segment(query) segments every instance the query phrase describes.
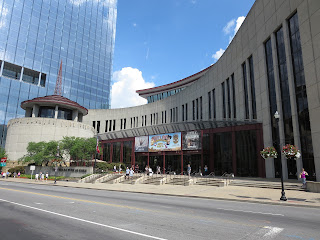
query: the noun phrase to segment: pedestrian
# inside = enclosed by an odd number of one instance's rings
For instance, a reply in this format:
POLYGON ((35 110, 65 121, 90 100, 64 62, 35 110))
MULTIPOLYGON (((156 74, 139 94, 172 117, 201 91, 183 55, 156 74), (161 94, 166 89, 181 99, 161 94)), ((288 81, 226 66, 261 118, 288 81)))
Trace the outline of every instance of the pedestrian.
POLYGON ((208 175, 208 168, 206 164, 204 167, 204 174, 205 176, 208 175))
POLYGON ((133 168, 130 168, 129 176, 129 180, 131 178, 132 180, 134 172, 133 168))
POLYGON ((20 178, 21 174, 19 170, 18 174, 18 178, 20 178))
POLYGON ((16 178, 17 173, 15 171, 13 174, 14 178, 16 178))
POLYGON ((149 171, 149 176, 152 176, 153 175, 153 171, 151 167, 149 167, 148 173, 149 171))
POLYGON ((188 164, 187 169, 187 173, 190 178, 191 172, 191 168, 190 164, 188 164))
POLYGON ((126 171, 125 179, 129 178, 130 170, 127 166, 126 171))
POLYGON ((137 174, 139 171, 139 167, 137 163, 134 169, 137 174))
POLYGON ((158 165, 156 169, 156 174, 158 174, 156 175, 161 174, 161 169, 159 165, 158 165))
POLYGON ((45 176, 46 180, 46 182, 47 182, 49 174, 48 176, 48 171, 45 176))
POLYGON ((39 178, 39 174, 37 172, 35 175, 35 179, 37 182, 39 178))
POLYGON ((7 170, 6 177, 7 179, 10 175, 10 172, 8 171, 7 170))
POLYGON ((113 170, 113 172, 117 172, 116 165, 114 165, 113 170))
POLYGON ((44 181, 44 173, 42 173, 40 177, 41 177, 41 181, 44 181))
POLYGON ((308 176, 308 174, 304 169, 303 167, 302 170, 300 174, 300 177, 302 180, 303 185, 302 186, 304 189, 306 186, 306 176, 308 176))
POLYGON ((40 172, 39 177, 40 182, 42 179, 42 172, 40 172))

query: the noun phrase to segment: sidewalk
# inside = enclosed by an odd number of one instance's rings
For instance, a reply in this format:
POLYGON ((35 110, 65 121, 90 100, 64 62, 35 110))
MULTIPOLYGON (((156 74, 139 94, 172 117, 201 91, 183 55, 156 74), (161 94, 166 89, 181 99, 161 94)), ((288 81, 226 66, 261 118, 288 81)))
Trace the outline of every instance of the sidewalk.
POLYGON ((194 197, 212 199, 236 201, 262 203, 267 204, 291 206, 304 207, 309 207, 320 208, 320 193, 316 193, 293 190, 284 190, 288 201, 284 202, 279 200, 281 195, 281 190, 277 189, 273 189, 249 187, 232 186, 222 187, 218 187, 195 185, 188 186, 166 185, 161 185, 139 184, 134 185, 121 183, 117 184, 95 183, 96 184, 88 183, 82 183, 59 181, 54 185, 53 181, 43 182, 27 179, 10 178, 8 179, 1 179, 1 184, 5 182, 17 182, 33 184, 69 187, 104 190, 153 194, 168 195, 186 197, 194 197))

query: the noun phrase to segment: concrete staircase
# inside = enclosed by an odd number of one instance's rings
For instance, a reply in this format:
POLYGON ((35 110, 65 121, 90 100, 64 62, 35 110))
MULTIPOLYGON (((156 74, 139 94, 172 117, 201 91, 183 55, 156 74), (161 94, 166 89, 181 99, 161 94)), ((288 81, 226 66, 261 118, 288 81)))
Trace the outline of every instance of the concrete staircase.
POLYGON ((124 177, 121 182, 120 180, 120 183, 127 184, 136 184, 140 178, 141 178, 143 177, 139 175, 135 175, 131 177, 126 179, 124 177))
POLYGON ((186 186, 193 185, 193 179, 186 177, 182 176, 184 177, 178 176, 180 177, 173 177, 167 178, 167 180, 166 184, 175 185, 186 186))
POLYGON ((109 173, 108 178, 104 179, 103 182, 104 183, 111 184, 115 184, 121 182, 124 177, 122 174, 110 174, 109 173))
POLYGON ((225 181, 220 179, 212 178, 207 178, 203 177, 205 178, 198 178, 194 179, 194 185, 204 185, 208 186, 223 187, 226 185, 225 181))
POLYGON ((151 177, 147 176, 145 177, 141 183, 144 184, 159 185, 161 185, 165 183, 166 178, 160 175, 155 175, 151 177))
MULTIPOLYGON (((277 189, 281 189, 281 182, 270 181, 266 181, 246 180, 241 180, 235 179, 228 185, 233 186, 251 187, 262 188, 277 189)), ((284 188, 288 190, 294 190, 301 191, 305 191, 305 189, 301 187, 302 185, 303 184, 299 183, 284 182, 284 188)))

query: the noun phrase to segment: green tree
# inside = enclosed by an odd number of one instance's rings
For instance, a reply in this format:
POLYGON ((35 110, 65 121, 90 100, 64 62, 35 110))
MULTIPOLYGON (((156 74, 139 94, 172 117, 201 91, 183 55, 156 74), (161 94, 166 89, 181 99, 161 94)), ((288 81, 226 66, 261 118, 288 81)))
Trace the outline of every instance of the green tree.
POLYGON ((8 157, 7 156, 5 150, 5 149, 0 146, 0 158, 8 157))
POLYGON ((47 142, 42 141, 37 143, 33 142, 29 142, 27 149, 27 154, 18 160, 24 163, 33 163, 36 165, 40 166, 44 163, 48 164, 51 161, 56 158, 58 142, 57 141, 53 141, 47 142))
POLYGON ((96 149, 96 139, 94 138, 64 137, 62 141, 61 139, 61 144, 60 146, 64 154, 65 154, 69 155, 71 159, 75 161, 80 160, 78 161, 87 160, 91 160, 94 156, 96 149))

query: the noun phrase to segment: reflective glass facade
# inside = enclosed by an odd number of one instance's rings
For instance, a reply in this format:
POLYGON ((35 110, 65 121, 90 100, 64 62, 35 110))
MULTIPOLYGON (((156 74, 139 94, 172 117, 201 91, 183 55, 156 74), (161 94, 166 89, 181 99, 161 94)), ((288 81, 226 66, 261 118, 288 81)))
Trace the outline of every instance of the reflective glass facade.
POLYGON ((25 100, 47 95, 53 95, 60 63, 62 59, 62 95, 89 109, 109 108, 110 89, 117 9, 117 0, 14 0, 0 0, 0 62, 1 66, 0 79, 0 145, 4 146, 6 130, 6 125, 11 118, 24 117, 24 110, 20 108, 20 103, 25 100))

